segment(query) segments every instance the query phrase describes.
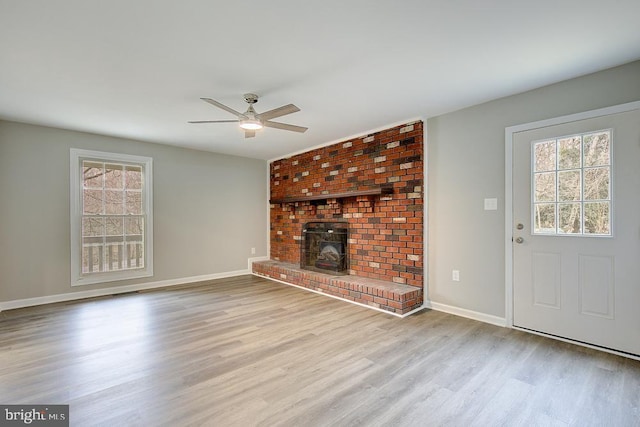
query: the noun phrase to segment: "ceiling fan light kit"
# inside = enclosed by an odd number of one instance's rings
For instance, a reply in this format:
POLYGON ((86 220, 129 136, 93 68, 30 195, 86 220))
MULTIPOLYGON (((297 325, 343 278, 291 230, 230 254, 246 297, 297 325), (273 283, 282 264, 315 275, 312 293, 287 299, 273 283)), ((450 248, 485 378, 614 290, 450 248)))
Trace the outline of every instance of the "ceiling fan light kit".
POLYGON ((200 98, 204 101, 228 112, 236 116, 238 120, 191 121, 188 123, 219 123, 238 122, 241 129, 245 130, 245 138, 255 137, 255 131, 267 127, 303 133, 309 128, 271 121, 271 119, 279 117, 296 112, 301 110, 297 106, 290 104, 261 113, 257 113, 252 106, 258 101, 258 95, 250 93, 244 94, 244 100, 250 105, 245 113, 241 113, 219 102, 209 98, 200 98))
POLYGON ((240 125, 239 125, 242 129, 249 130, 258 130, 263 128, 263 126, 261 122, 257 120, 247 119, 248 120, 244 120, 240 121, 240 125))

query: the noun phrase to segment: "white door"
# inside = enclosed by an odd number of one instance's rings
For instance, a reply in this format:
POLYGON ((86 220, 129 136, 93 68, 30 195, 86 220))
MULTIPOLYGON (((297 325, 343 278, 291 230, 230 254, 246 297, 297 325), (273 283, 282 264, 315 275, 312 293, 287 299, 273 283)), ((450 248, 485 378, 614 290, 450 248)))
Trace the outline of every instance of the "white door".
POLYGON ((640 109, 621 113, 515 133, 513 139, 513 324, 520 327, 640 356, 640 109))

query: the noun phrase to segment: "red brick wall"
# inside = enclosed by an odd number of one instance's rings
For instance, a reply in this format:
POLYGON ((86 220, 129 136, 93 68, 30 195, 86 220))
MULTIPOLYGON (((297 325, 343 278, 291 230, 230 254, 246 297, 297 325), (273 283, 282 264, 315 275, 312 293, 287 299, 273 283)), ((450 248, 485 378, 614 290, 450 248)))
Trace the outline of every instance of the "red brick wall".
POLYGON ((349 223, 349 255, 350 274, 422 287, 423 283, 423 123, 418 121, 272 162, 270 166, 270 183, 271 199, 341 193, 368 189, 382 185, 393 185, 393 195, 351 197, 339 200, 329 199, 326 205, 315 206, 309 202, 272 204, 270 225, 271 259, 299 265, 303 224, 312 221, 345 221, 349 223))

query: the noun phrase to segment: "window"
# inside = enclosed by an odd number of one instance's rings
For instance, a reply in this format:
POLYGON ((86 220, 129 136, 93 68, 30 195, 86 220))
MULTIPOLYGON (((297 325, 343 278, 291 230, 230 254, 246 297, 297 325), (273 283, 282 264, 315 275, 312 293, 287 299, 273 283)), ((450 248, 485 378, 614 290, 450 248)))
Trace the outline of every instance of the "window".
POLYGON ((532 146, 533 154, 532 204, 533 210, 532 214, 533 234, 611 236, 611 130, 600 131, 534 142, 532 146))
POLYGON ((72 285, 81 285, 149 276, 153 275, 152 258, 152 158, 83 150, 71 149, 71 223, 72 285))

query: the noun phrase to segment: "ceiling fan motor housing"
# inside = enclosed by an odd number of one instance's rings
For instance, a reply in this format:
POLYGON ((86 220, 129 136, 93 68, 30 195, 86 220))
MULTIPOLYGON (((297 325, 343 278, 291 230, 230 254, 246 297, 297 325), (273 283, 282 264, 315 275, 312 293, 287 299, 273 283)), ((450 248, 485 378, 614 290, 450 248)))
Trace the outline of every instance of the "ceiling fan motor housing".
POLYGON ((248 94, 244 94, 244 98, 247 103, 252 104, 256 103, 258 100, 258 95, 251 93, 246 93, 248 94))

